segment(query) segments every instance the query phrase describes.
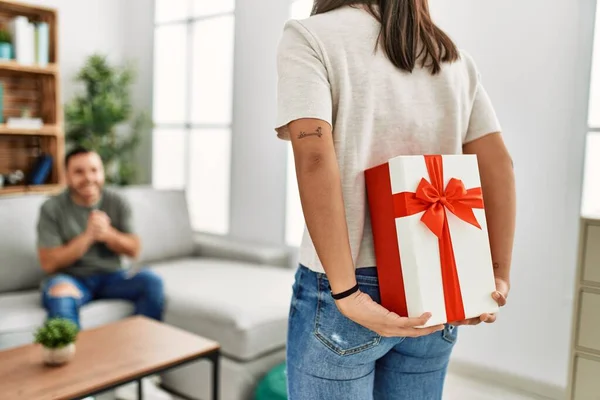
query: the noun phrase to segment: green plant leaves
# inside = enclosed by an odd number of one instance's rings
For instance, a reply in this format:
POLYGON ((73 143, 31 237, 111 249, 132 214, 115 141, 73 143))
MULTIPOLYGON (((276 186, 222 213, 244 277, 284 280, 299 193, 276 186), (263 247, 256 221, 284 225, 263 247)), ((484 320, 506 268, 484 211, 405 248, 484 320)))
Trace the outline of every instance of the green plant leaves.
POLYGON ((4 29, 0 29, 0 43, 12 43, 12 36, 10 32, 4 29))
POLYGON ((94 54, 87 59, 85 64, 76 76, 76 81, 83 84, 84 90, 65 106, 66 136, 68 146, 83 146, 95 151, 99 154, 105 165, 107 173, 106 180, 108 184, 127 185, 135 182, 137 170, 133 155, 144 134, 148 134, 152 126, 150 118, 144 113, 134 113, 131 101, 130 88, 136 76, 134 67, 130 64, 118 66, 111 65, 104 55, 94 54), (127 135, 120 132, 116 126, 128 126, 127 135))
POLYGON ((38 343, 48 348, 54 349, 63 347, 75 341, 79 331, 77 325, 68 319, 58 318, 53 318, 47 320, 35 333, 35 343, 38 343))

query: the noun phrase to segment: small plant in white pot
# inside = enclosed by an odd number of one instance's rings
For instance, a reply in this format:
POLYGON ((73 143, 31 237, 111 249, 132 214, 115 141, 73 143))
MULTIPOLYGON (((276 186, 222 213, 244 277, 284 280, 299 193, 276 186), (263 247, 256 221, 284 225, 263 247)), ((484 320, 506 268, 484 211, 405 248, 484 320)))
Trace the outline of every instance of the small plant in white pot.
POLYGON ((35 332, 35 343, 42 344, 43 358, 44 363, 54 366, 64 364, 70 361, 75 356, 75 343, 79 330, 76 324, 69 320, 60 318, 53 318, 48 320, 35 332))

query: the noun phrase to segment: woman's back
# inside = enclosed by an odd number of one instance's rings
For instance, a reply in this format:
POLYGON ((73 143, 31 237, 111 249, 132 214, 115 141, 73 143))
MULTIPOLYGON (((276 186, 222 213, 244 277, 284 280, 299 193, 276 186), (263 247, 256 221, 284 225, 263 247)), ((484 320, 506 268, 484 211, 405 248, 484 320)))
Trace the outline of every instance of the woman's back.
MULTIPOLYGON (((290 21, 285 27, 278 53, 278 116, 275 128, 280 138, 291 140, 302 207, 306 225, 290 306, 286 352, 287 387, 290 400, 337 399, 342 392, 346 400, 385 399, 441 399, 449 359, 457 337, 455 326, 494 322, 497 316, 485 313, 477 316, 442 314, 443 310, 412 311, 380 305, 384 293, 413 293, 418 301, 419 289, 403 278, 404 268, 396 263, 394 278, 383 274, 376 264, 365 183, 365 171, 400 155, 453 154, 477 155, 491 250, 496 291, 489 293, 499 306, 504 306, 510 287, 510 269, 515 220, 515 188, 512 161, 501 136, 499 124, 472 60, 458 49, 452 41, 430 18, 428 0, 314 0, 313 16, 303 21, 290 21), (393 281, 388 288, 379 285, 379 278, 393 281), (446 324, 424 327, 444 320, 446 324)), ((440 268, 409 270, 434 283, 433 296, 460 308, 446 293, 447 284, 456 291, 461 283, 452 264, 440 268)), ((395 234, 383 238, 384 251, 404 251, 395 234)), ((433 214, 453 206, 442 196, 434 202, 433 214)), ((440 252, 439 258, 460 263, 451 250, 440 252)), ((427 256, 436 256, 427 248, 427 256)))
MULTIPOLYGON (((364 171, 397 155, 446 154, 460 154, 464 144, 491 132, 500 132, 500 127, 488 97, 480 83, 475 64, 467 54, 461 52, 458 61, 443 64, 440 72, 434 75, 428 67, 422 67, 420 61, 412 72, 406 72, 396 67, 377 44, 381 24, 365 9, 346 6, 329 12, 313 16, 305 20, 288 22, 279 49, 278 64, 280 72, 279 87, 279 115, 277 123, 279 137, 289 140, 288 123, 300 118, 322 119, 332 125, 334 144, 340 170, 352 254, 356 267, 372 267, 375 263, 364 181, 364 171)), ((300 254, 300 262, 319 273, 324 271, 306 230, 300 254)))

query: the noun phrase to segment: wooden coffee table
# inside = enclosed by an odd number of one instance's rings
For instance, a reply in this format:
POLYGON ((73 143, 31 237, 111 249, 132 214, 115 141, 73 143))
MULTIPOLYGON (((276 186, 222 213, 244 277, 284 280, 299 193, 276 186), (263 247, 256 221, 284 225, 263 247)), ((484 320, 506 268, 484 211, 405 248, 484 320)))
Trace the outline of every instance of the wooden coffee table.
POLYGON ((0 395, 1 399, 54 400, 80 399, 97 394, 137 380, 139 399, 143 397, 141 379, 201 359, 209 359, 213 365, 213 400, 218 400, 219 362, 220 344, 182 330, 144 317, 136 316, 97 328, 82 331, 77 338, 75 358, 67 364, 57 367, 51 367, 43 365, 40 345, 32 344, 0 352, 0 395))

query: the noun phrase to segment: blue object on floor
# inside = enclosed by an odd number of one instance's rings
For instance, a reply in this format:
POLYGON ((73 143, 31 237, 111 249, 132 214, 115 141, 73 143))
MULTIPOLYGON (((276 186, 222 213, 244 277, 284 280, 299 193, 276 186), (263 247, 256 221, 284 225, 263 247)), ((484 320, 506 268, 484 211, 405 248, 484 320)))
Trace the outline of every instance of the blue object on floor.
POLYGON ((255 400, 287 400, 287 387, 286 364, 285 362, 274 368, 266 374, 257 387, 255 394, 255 400))

